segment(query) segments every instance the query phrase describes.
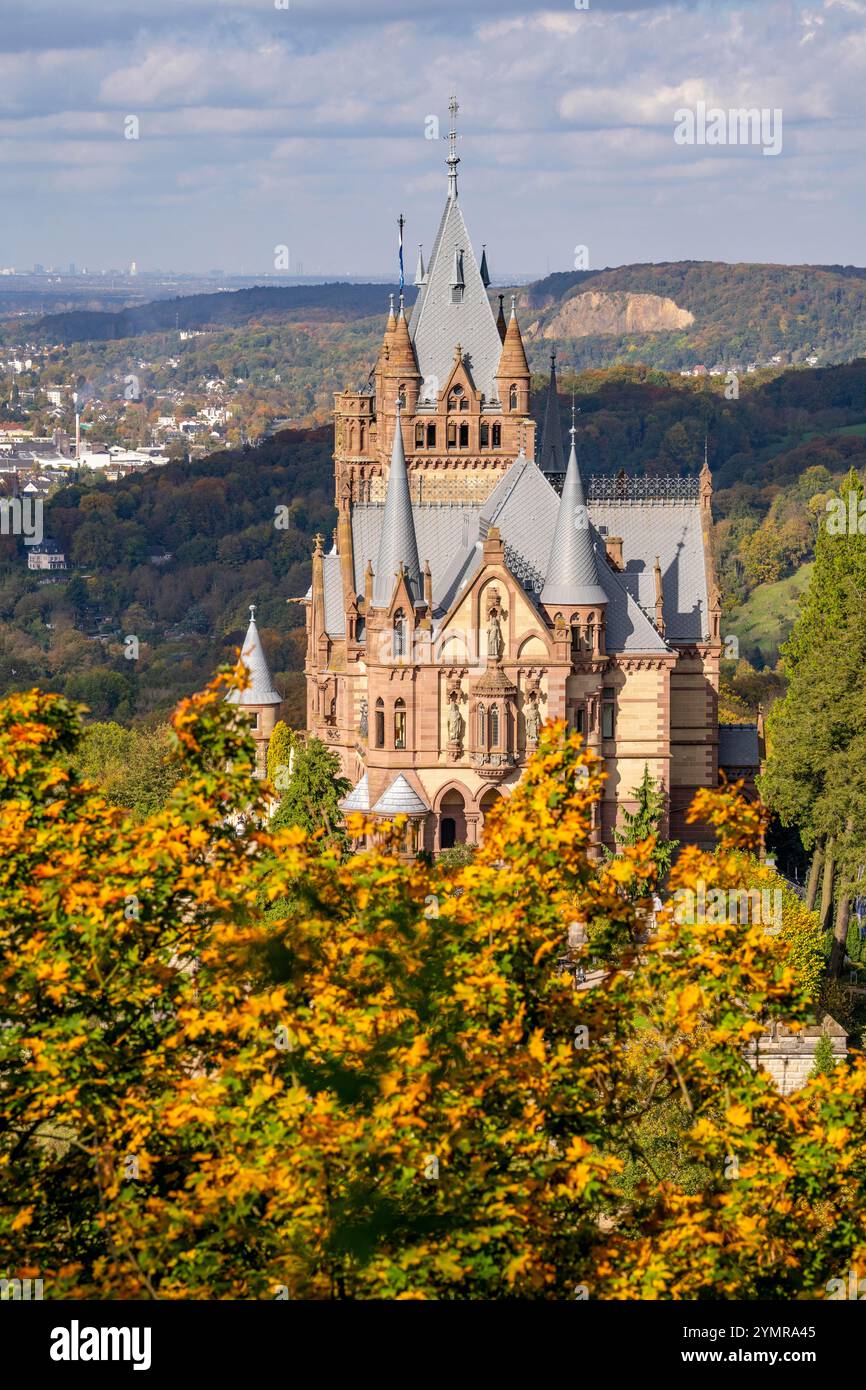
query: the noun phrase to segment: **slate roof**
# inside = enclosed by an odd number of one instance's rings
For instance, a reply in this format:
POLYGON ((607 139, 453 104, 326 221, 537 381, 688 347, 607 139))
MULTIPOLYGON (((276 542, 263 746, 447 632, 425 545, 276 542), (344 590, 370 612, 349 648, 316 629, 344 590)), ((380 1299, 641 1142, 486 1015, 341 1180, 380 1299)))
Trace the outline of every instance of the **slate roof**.
POLYGON ((607 603, 607 597, 600 585, 595 546, 591 531, 572 431, 572 442, 566 474, 558 508, 557 517, 541 598, 543 603, 551 605, 598 605, 607 603))
POLYGON ((375 814, 394 816, 401 814, 414 815, 423 814, 430 810, 429 805, 421 799, 408 782, 403 774, 399 774, 379 799, 373 808, 375 814))
POLYGON ((367 772, 361 778, 349 794, 338 803, 344 812, 362 812, 370 810, 369 788, 367 772))
POLYGON ((600 533, 622 537, 624 570, 621 577, 632 595, 647 612, 655 613, 654 564, 658 554, 662 573, 666 637, 673 642, 703 641, 708 632, 708 597, 700 509, 696 502, 606 501, 589 501, 589 512, 592 523, 600 533))
POLYGON ((399 403, 398 402, 395 431, 385 504, 374 565, 373 603, 376 608, 388 607, 392 600, 398 568, 404 566, 413 601, 417 602, 423 595, 421 573, 407 472, 399 403))
POLYGON ((449 195, 427 268, 426 278, 420 289, 411 314, 409 329, 422 379, 420 401, 434 401, 450 375, 454 363, 455 345, 460 342, 464 362, 477 389, 490 401, 497 398, 495 378, 502 346, 494 315, 472 247, 457 197, 449 195), (453 303, 451 292, 457 264, 465 287, 460 303, 453 303))
POLYGON ((255 618, 252 614, 241 652, 242 660, 250 675, 250 685, 243 691, 232 690, 226 698, 227 702, 244 706, 251 706, 282 703, 282 697, 276 691, 259 635, 255 618))
POLYGON ((719 725, 719 763, 721 767, 732 769, 737 768, 760 768, 759 739, 757 725, 719 725))

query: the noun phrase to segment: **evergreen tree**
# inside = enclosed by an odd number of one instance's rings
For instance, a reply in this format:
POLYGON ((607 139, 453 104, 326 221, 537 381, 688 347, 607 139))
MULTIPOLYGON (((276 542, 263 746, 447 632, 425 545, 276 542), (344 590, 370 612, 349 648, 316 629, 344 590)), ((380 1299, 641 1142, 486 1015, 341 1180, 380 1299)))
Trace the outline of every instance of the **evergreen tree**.
POLYGON ((826 1033, 822 1033, 815 1050, 813 1065, 810 1075, 810 1080, 818 1077, 832 1075, 835 1067, 835 1061, 831 1041, 826 1033))
POLYGON ((294 826, 300 826, 311 834, 324 829, 326 840, 342 839, 342 812, 338 803, 351 789, 351 783, 341 775, 339 758, 318 739, 311 738, 304 744, 296 745, 290 781, 279 806, 270 823, 270 829, 274 831, 294 826))
MULTIPOLYGON (((676 840, 661 839, 660 829, 666 810, 666 797, 663 785, 652 777, 646 763, 642 780, 632 793, 638 803, 634 811, 623 808, 623 828, 614 830, 615 843, 622 848, 633 847, 651 838, 656 839, 651 858, 657 870, 656 882, 661 881, 670 869, 673 855, 679 844, 676 840)), ((629 896, 634 899, 646 896, 651 893, 655 885, 651 879, 641 879, 632 885, 629 896)))
MULTIPOLYGON (((862 675, 866 658, 866 538, 856 525, 864 488, 853 469, 840 488, 837 509, 824 516, 817 539, 815 564, 795 627, 783 652, 789 684, 785 698, 776 704, 768 722, 769 762, 758 783, 763 797, 785 825, 797 824, 805 847, 814 849, 823 877, 821 918, 828 929, 835 899, 836 910, 830 970, 838 975, 844 962, 851 888, 866 854, 866 702, 862 675)), ((816 893, 818 874, 810 875, 810 893, 816 893)))

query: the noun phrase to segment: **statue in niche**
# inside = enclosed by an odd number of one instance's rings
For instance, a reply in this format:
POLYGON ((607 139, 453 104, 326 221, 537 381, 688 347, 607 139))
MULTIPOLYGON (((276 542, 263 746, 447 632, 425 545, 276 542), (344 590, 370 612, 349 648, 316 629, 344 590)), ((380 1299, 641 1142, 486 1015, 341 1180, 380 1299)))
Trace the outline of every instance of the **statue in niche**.
POLYGON ((527 701, 524 713, 527 742, 537 742, 541 725, 541 715, 536 698, 532 698, 527 701))
POLYGON ((452 698, 449 705, 448 720, 448 730, 449 742, 454 743, 459 743, 461 739, 463 723, 458 704, 458 698, 455 694, 452 698))
POLYGON ((498 662, 501 658, 504 651, 504 643, 501 629, 498 597, 491 605, 488 611, 487 642, 487 650, 488 658, 498 662))

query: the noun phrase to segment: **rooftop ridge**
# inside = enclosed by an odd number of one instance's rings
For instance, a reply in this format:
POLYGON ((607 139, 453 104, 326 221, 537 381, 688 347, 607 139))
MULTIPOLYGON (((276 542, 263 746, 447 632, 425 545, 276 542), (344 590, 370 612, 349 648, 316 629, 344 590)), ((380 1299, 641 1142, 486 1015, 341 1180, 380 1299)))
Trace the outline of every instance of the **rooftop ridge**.
POLYGON ((593 475, 588 479, 587 502, 612 501, 620 503, 653 501, 667 502, 700 501, 700 479, 696 476, 682 477, 673 475, 657 477, 620 477, 605 475, 593 475))

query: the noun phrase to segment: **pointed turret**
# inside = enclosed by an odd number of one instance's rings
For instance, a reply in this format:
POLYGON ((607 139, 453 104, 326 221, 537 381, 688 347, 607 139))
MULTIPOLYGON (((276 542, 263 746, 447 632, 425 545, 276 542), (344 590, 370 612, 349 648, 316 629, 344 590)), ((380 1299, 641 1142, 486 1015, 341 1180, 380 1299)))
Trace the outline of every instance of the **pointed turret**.
POLYGON ((244 691, 232 691, 227 698, 229 703, 251 706, 269 704, 280 704, 283 698, 276 692, 255 619, 255 605, 250 605, 250 620, 241 652, 241 659, 249 674, 250 684, 244 691))
POLYGON ((414 603, 424 597, 402 433, 401 412, 398 402, 394 438, 385 505, 376 563, 374 568, 373 605, 377 608, 387 608, 392 600, 397 575, 402 566, 414 603))
POLYGON ((542 438, 540 466, 545 473, 561 476, 565 471, 565 467, 556 373, 556 353, 554 348, 551 354, 550 374, 542 438))
POLYGON ((497 329, 499 333, 501 342, 504 342, 507 329, 507 325, 504 313, 504 294, 499 294, 499 310, 496 322, 497 329))
POLYGON ((572 425, 572 444, 561 496, 552 546, 540 602, 549 606, 597 606, 606 604, 607 597, 599 582, 597 561, 575 446, 575 429, 572 425))
POLYGON ((516 313, 515 296, 512 296, 511 313, 503 343, 496 375, 499 399, 504 410, 525 414, 529 411, 530 374, 516 313))
POLYGON ((482 259, 480 269, 480 274, 485 288, 488 288, 491 282, 486 254, 486 243, 482 248, 482 259))

